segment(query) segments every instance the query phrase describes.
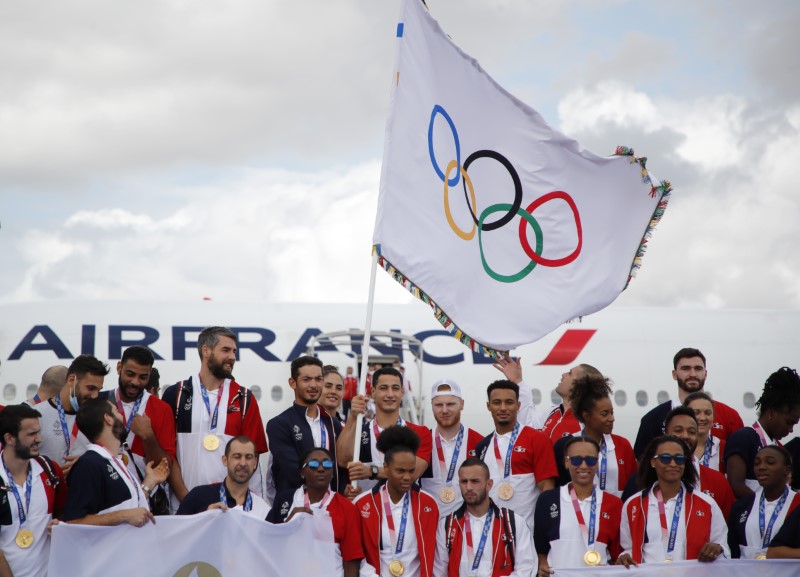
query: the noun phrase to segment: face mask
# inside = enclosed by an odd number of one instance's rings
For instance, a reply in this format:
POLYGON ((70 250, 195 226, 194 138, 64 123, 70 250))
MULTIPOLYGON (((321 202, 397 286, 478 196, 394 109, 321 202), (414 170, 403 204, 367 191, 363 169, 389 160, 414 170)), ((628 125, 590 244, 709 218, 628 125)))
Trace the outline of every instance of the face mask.
POLYGON ((79 410, 79 405, 77 396, 74 395, 74 389, 73 387, 70 391, 70 396, 69 398, 72 409, 76 412, 79 410))

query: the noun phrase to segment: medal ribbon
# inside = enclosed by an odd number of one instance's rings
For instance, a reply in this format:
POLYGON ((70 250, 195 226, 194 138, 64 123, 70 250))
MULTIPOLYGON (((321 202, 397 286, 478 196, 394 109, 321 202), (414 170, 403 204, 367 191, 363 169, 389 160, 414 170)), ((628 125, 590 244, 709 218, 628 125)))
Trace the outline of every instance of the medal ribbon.
POLYGON ((38 394, 39 393, 36 393, 33 398, 33 405, 38 404, 42 402, 42 400, 38 394))
POLYGON ((590 517, 588 529, 585 522, 579 502, 572 483, 569 483, 569 491, 573 506, 581 532, 584 538, 587 542, 587 546, 590 547, 594 544, 595 540, 596 514, 596 490, 593 486, 590 507, 590 517))
MULTIPOLYGON (((326 510, 327 505, 328 505, 330 500, 334 497, 330 490, 326 490, 325 494, 319 503, 319 509, 322 511, 326 510)), ((307 491, 304 491, 304 507, 311 509, 311 505, 309 496, 307 491)))
POLYGON ((705 445, 703 455, 700 461, 701 464, 705 466, 709 466, 710 459, 712 454, 713 444, 713 438, 709 430, 707 441, 706 441, 705 445))
POLYGON ((217 400, 213 415, 212 415, 210 406, 209 395, 207 390, 204 385, 200 381, 200 387, 203 400, 209 416, 211 420, 210 427, 211 432, 215 431, 217 424, 219 408, 224 389, 224 383, 219 387, 217 400))
POLYGON ((67 449, 64 456, 68 456, 72 445, 77 437, 78 433, 77 420, 73 425, 72 430, 72 434, 70 435, 66 421, 66 415, 60 398, 57 394, 55 397, 55 401, 59 417, 64 438, 67 449))
POLYGON ((32 488, 32 466, 28 463, 28 469, 27 476, 24 488, 25 492, 25 502, 23 507, 23 502, 18 490, 14 479, 3 459, 3 464, 9 486, 14 496, 18 506, 20 529, 23 527, 27 517, 27 512, 29 511, 32 488))
POLYGON ((783 494, 779 499, 768 523, 765 531, 765 507, 766 497, 764 492, 762 492, 759 505, 759 527, 762 540, 762 548, 765 549, 770 545, 772 531, 775 523, 787 499, 789 492, 788 487, 785 487, 783 494))
POLYGON ((327 442, 327 432, 320 414, 320 438, 321 442, 320 446, 328 449, 327 442))
MULTIPOLYGON (((454 476, 463 438, 464 428, 462 424, 456 439, 454 451, 451 460, 450 465, 445 478, 445 483, 450 485, 454 476)), ((445 476, 444 470, 445 466, 445 457, 441 439, 441 435, 437 432, 435 438, 438 459, 442 476, 445 476)))
POLYGON ((494 434, 494 445, 495 457, 497 462, 498 470, 503 469, 504 475, 503 480, 507 479, 511 473, 511 458, 515 442, 519 433, 520 427, 519 423, 516 423, 512 432, 506 454, 504 464, 500 453, 498 441, 498 435, 496 431, 494 434))
MULTIPOLYGON (((220 485, 220 490, 219 494, 221 503, 228 506, 228 496, 224 480, 220 485)), ((246 512, 252 510, 252 498, 249 488, 246 493, 245 500, 243 506, 243 510, 246 512)))
MULTIPOLYGON (((377 419, 373 419, 372 424, 374 441, 375 440, 376 442, 380 434, 380 430, 377 424, 377 419)), ((398 417, 396 425, 405 426, 405 424, 402 418, 398 417)))
POLYGON ((384 509, 384 515, 386 519, 390 535, 390 543, 396 543, 395 548, 395 557, 399 555, 402 551, 407 521, 410 498, 407 491, 404 497, 401 520, 399 530, 396 535, 390 501, 385 484, 381 491, 381 497, 384 509))
POLYGON ((777 444, 768 437, 763 429, 757 420, 752 427, 757 433, 759 437, 761 442, 761 446, 764 447, 769 445, 773 445, 777 444))
POLYGON ((473 553, 473 545, 471 525, 469 514, 465 515, 465 531, 468 554, 468 559, 472 559, 471 574, 476 575, 485 547, 490 529, 491 530, 493 519, 494 510, 490 507, 487 513, 477 551, 473 553))
MULTIPOLYGON (((683 503, 683 486, 681 486, 677 496, 675 508, 671 525, 669 532, 667 544, 667 556, 670 557, 674 549, 679 523, 681 510, 683 503)), ((666 509, 660 489, 655 491, 657 497, 662 531, 662 542, 667 536, 667 532, 666 509)))
POLYGON ((123 404, 121 400, 119 389, 116 392, 116 401, 117 407, 125 425, 126 435, 130 433, 133 418, 137 414, 144 396, 144 390, 134 402, 130 415, 130 419, 126 418, 123 404))

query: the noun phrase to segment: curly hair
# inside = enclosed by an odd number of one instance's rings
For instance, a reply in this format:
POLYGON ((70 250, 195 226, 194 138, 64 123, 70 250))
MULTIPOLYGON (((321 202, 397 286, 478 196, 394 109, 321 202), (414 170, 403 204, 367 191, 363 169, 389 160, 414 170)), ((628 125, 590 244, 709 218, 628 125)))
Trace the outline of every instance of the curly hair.
POLYGON ((592 410, 597 402, 602 399, 610 398, 611 394, 610 380, 602 376, 586 375, 575 380, 569 396, 569 403, 575 417, 579 422, 583 423, 583 413, 592 410))
POLYGON ((409 452, 416 455, 420 444, 420 439, 416 432, 407 427, 399 425, 392 425, 382 431, 376 442, 376 448, 384 454, 384 460, 388 463, 392 461, 395 454, 403 452, 409 452))
POLYGON ((800 406, 800 377, 796 370, 784 366, 771 374, 767 379, 764 385, 762 393, 755 405, 757 407, 759 417, 765 409, 772 409, 781 412, 791 410, 800 406))

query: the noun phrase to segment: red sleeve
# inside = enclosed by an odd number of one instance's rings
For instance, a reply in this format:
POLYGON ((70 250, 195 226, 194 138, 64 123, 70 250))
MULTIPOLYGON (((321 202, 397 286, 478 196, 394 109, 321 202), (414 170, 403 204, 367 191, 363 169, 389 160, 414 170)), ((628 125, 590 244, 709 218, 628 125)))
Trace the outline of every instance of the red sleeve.
POLYGON ((176 434, 175 423, 172 411, 167 403, 153 396, 147 404, 146 413, 150 413, 151 421, 155 435, 160 447, 174 460, 176 459, 176 434))
POLYGON ((728 519, 731 510, 736 498, 729 483, 725 477, 720 474, 718 488, 717 490, 719 495, 717 502, 726 520, 728 519))
POLYGON ((468 458, 477 457, 477 447, 478 443, 482 440, 483 436, 479 433, 471 429, 468 429, 467 440, 467 454, 468 458))
POLYGON ((55 495, 53 515, 54 518, 59 518, 66 505, 67 495, 67 485, 65 477, 59 464, 51 460, 50 462, 52 465, 54 474, 59 481, 55 491, 55 495))
POLYGON ((628 440, 621 436, 613 435, 618 465, 619 477, 618 482, 620 491, 624 489, 631 476, 638 474, 638 466, 634 452, 628 440))
POLYGON ((415 431, 420 438, 420 444, 419 449, 416 454, 416 456, 421 458, 430 464, 432 457, 432 445, 433 447, 431 431, 426 427, 412 423, 407 423, 407 425, 415 431))
POLYGON ((547 436, 541 432, 529 427, 525 427, 529 429, 530 441, 534 462, 533 463, 533 471, 537 483, 550 478, 558 478, 558 472, 555 461, 553 446, 547 436))
POLYGON ((266 453, 268 448, 264 425, 263 425, 258 405, 254 398, 251 394, 250 398, 251 402, 246 411, 242 425, 242 433, 254 441, 256 449, 259 453, 266 453))
POLYGON ((343 561, 357 560, 364 558, 364 554, 362 545, 361 522, 358 512, 355 506, 345 498, 337 494, 336 497, 341 514, 338 521, 341 526, 341 532, 337 531, 338 534, 336 539, 340 546, 343 561))

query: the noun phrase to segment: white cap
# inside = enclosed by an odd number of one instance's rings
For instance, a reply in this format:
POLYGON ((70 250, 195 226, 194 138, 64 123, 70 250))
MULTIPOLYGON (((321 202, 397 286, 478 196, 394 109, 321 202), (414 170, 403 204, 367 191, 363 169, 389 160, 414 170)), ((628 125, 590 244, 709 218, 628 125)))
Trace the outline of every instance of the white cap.
POLYGON ((463 400, 461 388, 455 381, 448 379, 443 379, 435 382, 432 387, 431 392, 431 401, 438 396, 451 395, 463 400))

